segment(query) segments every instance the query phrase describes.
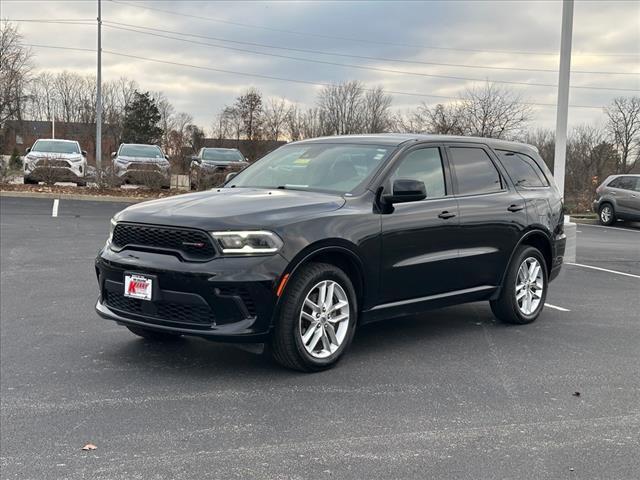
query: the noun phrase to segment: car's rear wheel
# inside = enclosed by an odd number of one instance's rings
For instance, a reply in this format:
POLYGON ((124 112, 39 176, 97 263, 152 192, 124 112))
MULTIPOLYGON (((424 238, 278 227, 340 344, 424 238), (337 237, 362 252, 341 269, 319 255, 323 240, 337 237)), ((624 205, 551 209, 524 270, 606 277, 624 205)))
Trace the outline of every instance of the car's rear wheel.
POLYGON ((613 224, 616 220, 614 211, 613 206, 609 203, 603 203, 600 207, 598 212, 599 220, 602 225, 609 226, 613 224))
POLYGON ((526 324, 535 321, 544 307, 547 292, 548 274, 545 259, 539 250, 530 246, 520 246, 516 252, 508 270, 499 298, 490 302, 491 308, 496 317, 505 323, 520 324, 526 324))
POLYGON ((26 184, 30 184, 34 185, 40 183, 36 180, 34 180, 26 177, 23 179, 23 183, 26 184))
POLYGON ((311 263, 302 267, 287 284, 282 304, 271 343, 271 353, 275 360, 282 365, 297 370, 308 372, 320 371, 332 367, 341 357, 352 341, 357 319, 357 299, 351 280, 343 271, 334 265, 322 263, 311 263))
POLYGON ((175 341, 181 338, 181 336, 177 334, 170 333, 153 330, 135 326, 126 326, 130 331, 136 335, 151 341, 162 342, 168 342, 175 341))
POLYGON ((87 186, 87 182, 85 181, 81 181, 83 182, 76 182, 76 185, 79 187, 85 187, 87 186))

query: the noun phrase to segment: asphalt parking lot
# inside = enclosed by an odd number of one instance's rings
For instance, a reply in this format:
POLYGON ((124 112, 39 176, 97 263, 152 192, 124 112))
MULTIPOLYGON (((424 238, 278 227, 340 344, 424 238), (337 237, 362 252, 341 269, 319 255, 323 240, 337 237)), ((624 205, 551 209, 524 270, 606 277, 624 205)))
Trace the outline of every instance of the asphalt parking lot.
POLYGON ((577 265, 567 265, 552 285, 546 302, 557 308, 546 308, 536 323, 526 326, 508 326, 496 323, 487 304, 479 303, 433 311, 421 316, 378 323, 360 329, 350 352, 334 370, 308 375, 287 371, 257 355, 231 346, 189 338, 168 346, 147 343, 115 324, 98 318, 93 309, 97 293, 93 260, 106 238, 110 216, 125 204, 61 200, 53 218, 53 200, 1 197, 0 208, 1 313, 0 317, 1 475, 5 479, 316 478, 480 478, 627 479, 640 476, 640 229, 578 225, 577 265), (93 452, 80 450, 89 441, 98 447, 93 452))

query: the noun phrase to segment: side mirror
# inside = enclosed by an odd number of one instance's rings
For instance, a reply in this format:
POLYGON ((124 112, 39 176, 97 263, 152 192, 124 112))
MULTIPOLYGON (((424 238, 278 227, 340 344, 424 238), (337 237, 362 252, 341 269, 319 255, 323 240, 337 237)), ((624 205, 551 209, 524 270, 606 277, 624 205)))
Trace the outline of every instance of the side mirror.
POLYGON ((82 150, 81 152, 82 156, 86 157, 87 156, 87 152, 86 150, 82 150))
POLYGON ((397 179, 393 182, 392 189, 392 193, 384 194, 382 198, 388 204, 403 203, 408 202, 419 201, 425 199, 427 195, 426 189, 424 182, 415 180, 405 179, 397 179))
POLYGON ((31 147, 27 147, 29 148, 26 148, 26 154, 30 153, 31 149, 31 147))
POLYGON ((227 174, 225 178, 225 183, 230 181, 232 179, 237 175, 237 172, 231 172, 227 174))
POLYGON ((164 158, 167 160, 169 160, 169 156, 166 154, 165 153, 164 158))
POLYGON ((117 155, 117 153, 115 152, 111 152, 111 157, 115 159, 117 155))

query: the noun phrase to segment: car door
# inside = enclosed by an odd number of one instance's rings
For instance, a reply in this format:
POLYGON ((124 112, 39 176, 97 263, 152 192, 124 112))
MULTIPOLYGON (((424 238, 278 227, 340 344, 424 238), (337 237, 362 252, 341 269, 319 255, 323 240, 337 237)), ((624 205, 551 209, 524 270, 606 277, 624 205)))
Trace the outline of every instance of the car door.
POLYGON ((457 240, 459 236, 457 202, 452 193, 448 169, 442 147, 430 144, 416 147, 408 151, 395 163, 385 182, 385 189, 396 179, 407 179, 424 181, 428 197, 420 201, 396 204, 390 213, 384 213, 381 220, 382 236, 381 270, 382 284, 380 304, 430 296, 454 290, 458 253, 457 240))
POLYGON ((632 216, 639 213, 636 209, 637 198, 636 183, 638 178, 631 176, 622 176, 611 182, 611 192, 615 194, 617 209, 616 213, 628 216, 632 216))
POLYGON ((526 206, 524 198, 508 182, 506 176, 490 149, 484 144, 448 144, 446 150, 454 182, 454 192, 458 201, 460 229, 460 272, 457 288, 463 289, 499 285, 508 263, 509 259, 527 224, 526 206))

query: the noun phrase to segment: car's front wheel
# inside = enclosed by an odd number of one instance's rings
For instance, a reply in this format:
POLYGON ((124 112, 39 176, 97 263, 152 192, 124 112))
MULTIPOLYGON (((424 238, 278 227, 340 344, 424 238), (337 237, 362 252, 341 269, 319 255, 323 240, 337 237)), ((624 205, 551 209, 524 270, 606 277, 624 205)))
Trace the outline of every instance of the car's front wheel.
POLYGON ((162 342, 168 342, 175 341, 181 338, 181 336, 176 334, 163 332, 144 328, 135 326, 126 326, 130 331, 136 335, 151 341, 162 342))
POLYGON ((613 207, 610 203, 603 203, 600 207, 598 212, 600 223, 603 225, 608 226, 612 225, 615 221, 615 213, 613 207))
POLYGON ((320 371, 332 367, 341 357, 353 339, 357 318, 357 299, 351 280, 343 271, 334 265, 322 263, 311 263, 302 267, 291 279, 286 286, 283 300, 271 343, 271 353, 275 360, 282 365, 297 370, 308 372, 320 371))
POLYGON ((515 324, 525 324, 533 322, 539 315, 544 306, 547 292, 548 274, 545 259, 539 250, 534 247, 524 245, 518 248, 510 265, 500 295, 497 299, 490 302, 491 308, 496 317, 503 322, 515 324))

